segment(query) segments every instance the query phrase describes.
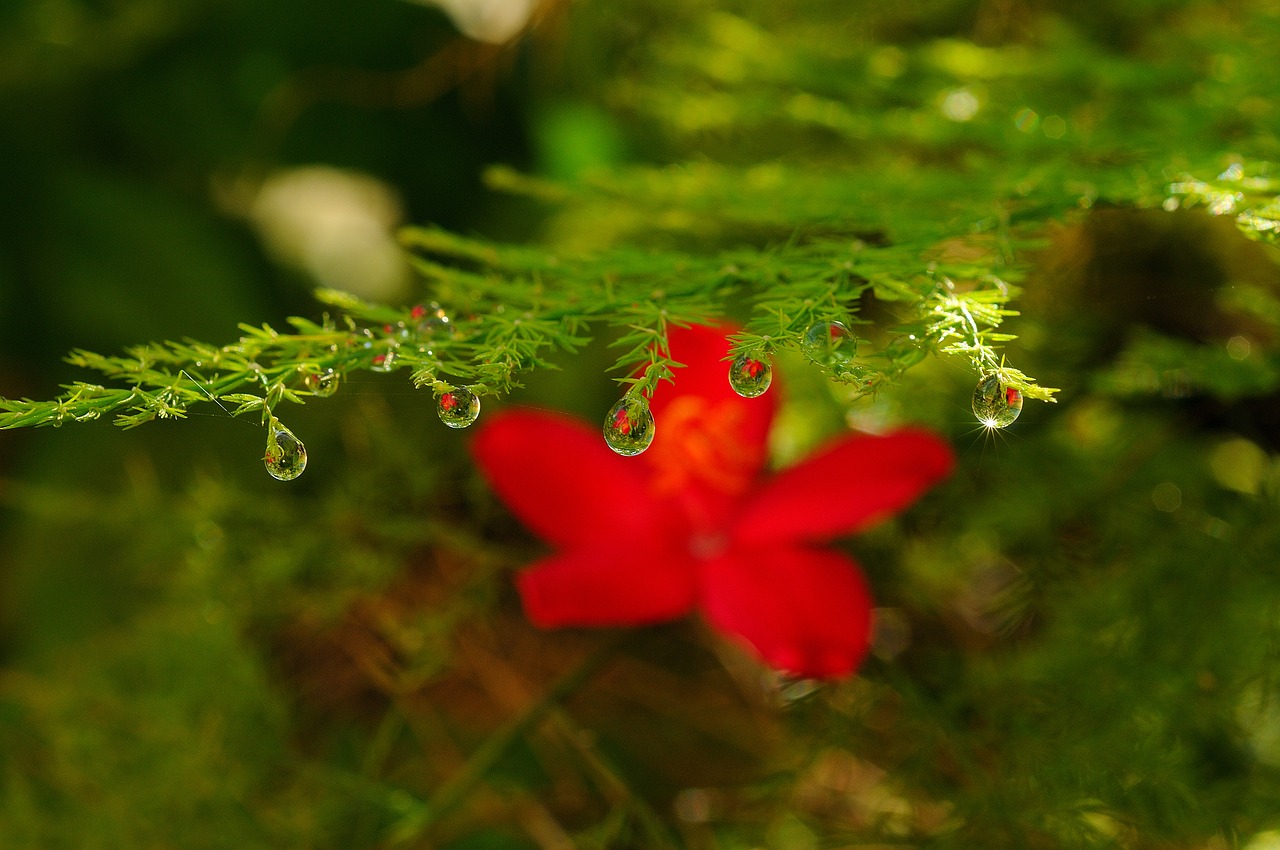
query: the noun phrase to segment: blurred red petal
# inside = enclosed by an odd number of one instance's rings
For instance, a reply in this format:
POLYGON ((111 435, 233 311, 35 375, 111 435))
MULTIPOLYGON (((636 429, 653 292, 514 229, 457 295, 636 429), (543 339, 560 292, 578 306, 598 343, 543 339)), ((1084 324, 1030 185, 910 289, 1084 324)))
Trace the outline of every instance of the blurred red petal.
POLYGON ((521 572, 516 580, 529 620, 542 627, 632 625, 655 623, 680 617, 692 609, 697 593, 697 566, 685 556, 649 547, 620 545, 578 549, 548 557, 521 572))
POLYGON ((817 678, 836 678, 852 673, 867 653, 870 641, 871 603, 868 589, 854 562, 834 551, 775 547, 733 551, 704 565, 701 605, 709 621, 719 630, 743 639, 771 666, 794 675, 817 678))
POLYGON ((696 531, 722 527, 733 508, 752 487, 766 459, 768 434, 777 408, 777 384, 763 396, 748 400, 734 393, 728 382, 729 361, 723 359, 730 349, 727 337, 735 328, 694 326, 686 329, 672 329, 669 338, 672 358, 686 365, 675 371, 675 385, 660 384, 650 405, 656 421, 656 434, 653 444, 641 459, 653 471, 654 493, 677 504, 696 531))
POLYGON ((600 432, 566 416, 546 412, 516 411, 496 415, 482 425, 470 449, 481 471, 502 500, 525 525, 547 542, 564 546, 599 543, 620 544, 664 535, 664 507, 649 495, 646 468, 609 450, 600 432))
POLYGON ((842 534, 856 532, 904 508, 951 471, 955 459, 949 446, 931 433, 916 429, 906 429, 882 436, 845 437, 768 481, 740 513, 733 536, 738 542, 756 544, 806 540, 823 541, 842 534))

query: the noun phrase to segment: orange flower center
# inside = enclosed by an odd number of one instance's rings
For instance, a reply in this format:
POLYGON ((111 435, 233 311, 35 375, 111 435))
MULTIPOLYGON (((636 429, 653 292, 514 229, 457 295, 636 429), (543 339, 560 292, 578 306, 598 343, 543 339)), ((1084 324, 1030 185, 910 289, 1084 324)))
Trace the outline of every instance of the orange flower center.
POLYGON ((742 408, 730 401, 713 402, 697 396, 680 396, 663 412, 659 435, 646 457, 655 470, 654 493, 661 496, 681 493, 692 488, 708 489, 731 496, 745 491, 759 463, 760 446, 744 444, 737 436, 741 430, 742 408))

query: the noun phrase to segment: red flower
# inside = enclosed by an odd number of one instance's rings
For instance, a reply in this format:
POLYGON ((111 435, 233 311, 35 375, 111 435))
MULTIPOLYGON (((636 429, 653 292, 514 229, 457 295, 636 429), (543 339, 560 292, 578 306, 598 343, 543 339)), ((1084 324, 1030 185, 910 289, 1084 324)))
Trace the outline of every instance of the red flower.
POLYGON ((839 535, 859 531, 901 509, 949 472, 954 459, 948 446, 926 431, 907 428, 884 436, 845 436, 780 474, 762 478, 767 436, 776 409, 776 392, 748 401, 729 388, 723 358, 729 348, 721 330, 694 328, 671 335, 672 356, 688 367, 677 372, 675 388, 661 387, 651 405, 658 426, 652 447, 638 458, 624 458, 610 451, 597 428, 555 413, 516 411, 498 415, 483 427, 471 447, 477 462, 500 497, 529 528, 558 550, 522 571, 516 580, 529 618, 542 627, 636 625, 675 619, 697 608, 719 630, 743 640, 773 667, 797 675, 828 678, 850 674, 866 654, 870 636, 871 598, 856 564, 842 553, 819 545, 839 535))

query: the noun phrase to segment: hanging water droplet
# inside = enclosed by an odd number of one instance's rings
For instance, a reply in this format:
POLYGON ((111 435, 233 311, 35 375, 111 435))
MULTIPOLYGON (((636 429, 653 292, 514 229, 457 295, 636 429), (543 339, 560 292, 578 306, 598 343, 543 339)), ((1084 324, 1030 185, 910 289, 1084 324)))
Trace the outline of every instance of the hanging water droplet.
POLYGON ((326 398, 335 394, 338 388, 339 376, 335 370, 327 369, 321 372, 309 373, 304 379, 305 387, 318 397, 326 398))
POLYGON ((635 456, 645 451, 653 441, 655 430, 654 418, 645 399, 640 396, 626 395, 611 408, 606 418, 603 430, 605 441, 613 451, 624 456, 635 456))
POLYGON ((371 366, 372 371, 381 372, 391 372, 394 366, 395 354, 393 351, 387 351, 375 356, 372 361, 371 366))
POLYGON ((437 402, 437 410, 439 417, 443 423, 452 428, 458 429, 468 427, 476 421, 480 412, 481 403, 479 398, 470 390, 464 387, 460 387, 441 394, 437 402))
POLYGON ((746 398, 754 398, 763 394, 769 389, 772 379, 772 364, 767 360, 758 360, 744 354, 735 359, 731 365, 728 374, 728 379, 731 387, 739 395, 746 398))
POLYGON ((858 347, 856 338, 846 325, 840 322, 821 322, 810 327, 806 333, 802 342, 802 349, 814 362, 839 372, 846 371, 852 366, 858 347))
POLYGON ((266 470, 274 478, 281 481, 289 481, 298 477, 306 467, 307 453, 304 444, 289 430, 273 420, 273 424, 269 427, 266 451, 263 459, 266 470))
POLYGON ((972 399, 972 407, 975 415, 980 423, 987 428, 1003 428, 1013 423, 1020 415, 1023 405, 1023 394, 1014 387, 1003 384, 995 372, 983 376, 974 391, 972 399))

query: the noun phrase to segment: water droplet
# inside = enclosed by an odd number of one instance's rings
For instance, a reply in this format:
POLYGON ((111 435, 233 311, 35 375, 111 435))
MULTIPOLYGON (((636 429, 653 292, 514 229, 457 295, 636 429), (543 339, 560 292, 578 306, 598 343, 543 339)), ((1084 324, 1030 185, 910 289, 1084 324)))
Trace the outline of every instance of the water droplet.
POLYGON ((806 333, 802 343, 802 350, 815 362, 838 372, 846 371, 852 367, 857 350, 857 339, 849 329, 842 322, 824 322, 813 325, 806 333))
POLYGON ((437 302, 432 302, 428 305, 418 305, 411 309, 411 316, 416 323, 417 333, 424 335, 453 335, 457 330, 443 308, 437 302))
POLYGON ((374 356, 371 365, 372 371, 381 372, 390 372, 394 369, 395 353, 390 351, 374 356))
POLYGON ((440 420, 449 427, 458 429, 468 427, 476 421, 480 412, 481 403, 479 397, 463 386, 441 394, 437 402, 437 410, 440 420))
POLYGON ((1003 428, 1013 423, 1020 415, 1023 405, 1023 394, 1014 387, 1003 384, 997 375, 993 373, 983 376, 974 391, 972 399, 972 408, 979 422, 987 428, 1003 428))
POLYGON ((758 360, 744 354, 735 359, 729 368, 728 379, 731 387, 739 395, 745 398, 754 398, 763 394, 769 389, 772 379, 772 364, 767 360, 758 360))
POLYGON ((647 402, 642 396, 626 395, 611 408, 606 418, 603 430, 605 441, 613 451, 624 456, 635 456, 645 451, 653 441, 655 430, 655 423, 647 402))
POLYGON ((307 374, 304 380, 305 387, 318 397, 326 398, 335 394, 338 388, 339 376, 334 369, 327 369, 321 372, 307 374))
POLYGON ((281 481, 289 481, 298 477, 306 467, 307 455, 305 446, 293 433, 283 426, 274 421, 268 432, 266 452, 263 459, 266 470, 274 478, 281 481))

